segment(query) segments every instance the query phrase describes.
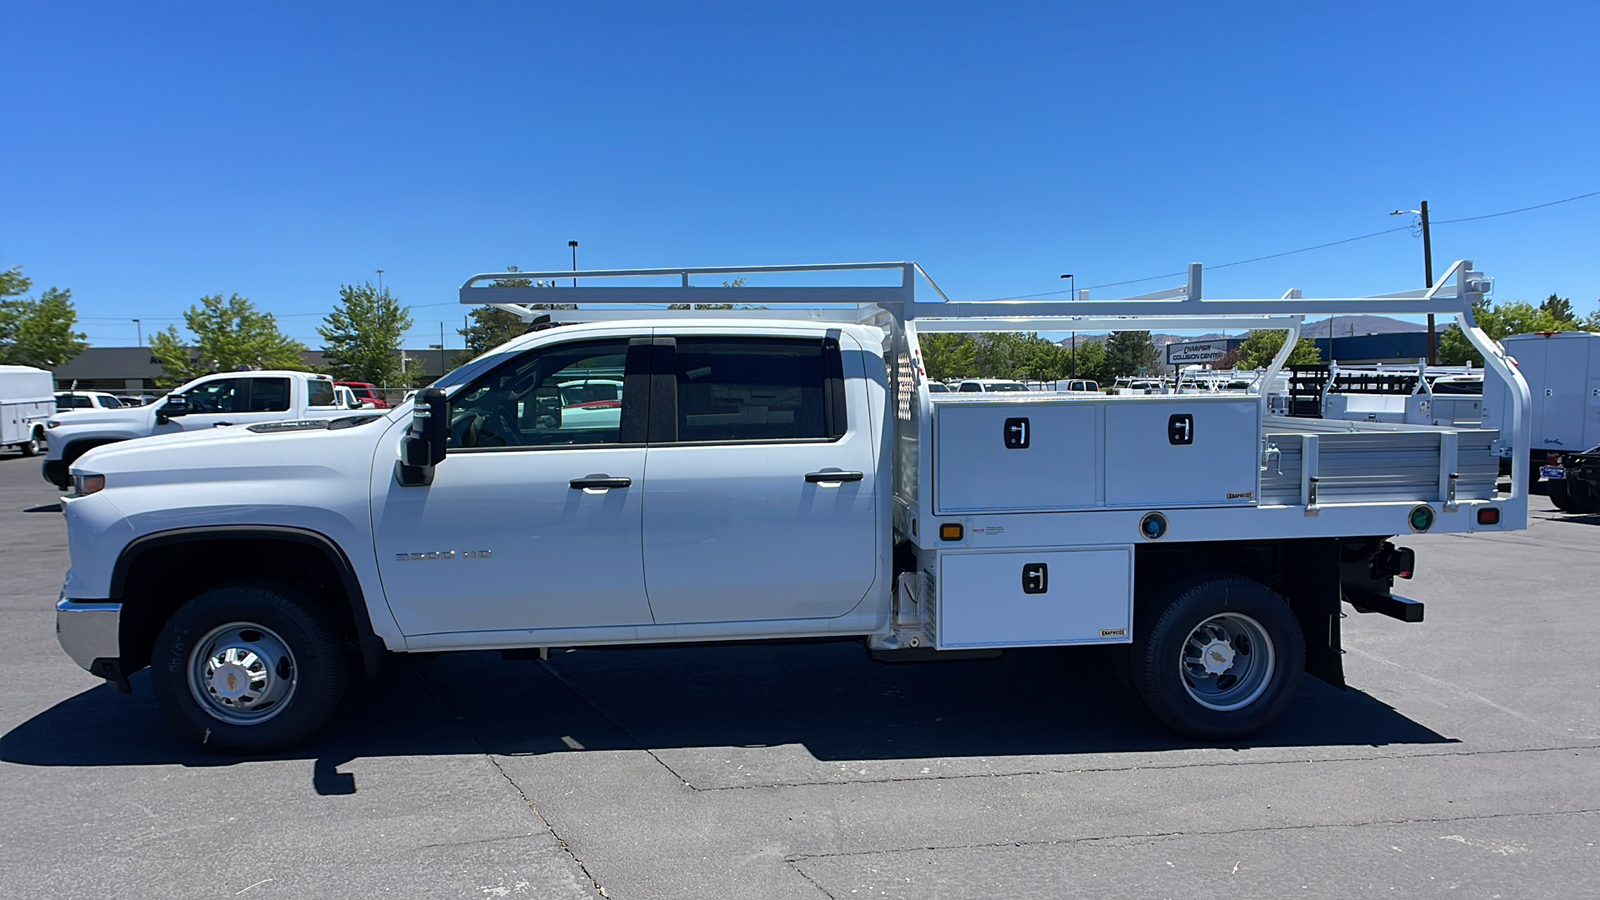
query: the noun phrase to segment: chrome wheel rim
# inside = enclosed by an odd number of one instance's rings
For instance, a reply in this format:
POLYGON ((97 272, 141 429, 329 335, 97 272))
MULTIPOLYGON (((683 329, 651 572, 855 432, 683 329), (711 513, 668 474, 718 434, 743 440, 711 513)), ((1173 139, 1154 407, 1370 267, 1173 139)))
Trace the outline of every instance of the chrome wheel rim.
POLYGON ((271 630, 254 623, 235 622, 216 627, 196 642, 189 658, 188 681, 192 697, 209 715, 225 723, 239 725, 254 725, 271 719, 285 708, 296 690, 298 672, 293 655, 285 641, 271 630))
POLYGON ((1246 706, 1260 698, 1271 682, 1275 669, 1275 655, 1273 645, 1264 628, 1257 620, 1243 614, 1228 613, 1209 617, 1191 631, 1181 648, 1179 664, 1180 677, 1190 698, 1202 706, 1215 711, 1233 711, 1246 706))

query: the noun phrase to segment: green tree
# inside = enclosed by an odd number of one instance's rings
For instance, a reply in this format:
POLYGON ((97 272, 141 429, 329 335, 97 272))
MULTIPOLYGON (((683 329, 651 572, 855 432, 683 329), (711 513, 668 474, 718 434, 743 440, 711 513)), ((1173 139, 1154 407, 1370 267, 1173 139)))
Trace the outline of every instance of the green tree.
POLYGON ((69 289, 47 288, 37 300, 24 296, 32 289, 32 281, 22 274, 21 266, 0 272, 0 363, 24 365, 52 369, 69 361, 84 350, 86 334, 75 331, 76 314, 69 289))
POLYGON ((4 301, 7 297, 24 295, 32 288, 32 281, 22 274, 22 266, 17 266, 0 273, 0 301, 4 301))
POLYGON ((1557 294, 1553 293, 1539 305, 1539 310, 1549 315, 1557 321, 1570 325, 1576 324, 1577 320, 1572 310, 1570 298, 1560 298, 1557 294))
POLYGON ((1141 374, 1140 369, 1150 370, 1158 365, 1159 355, 1148 331, 1117 331, 1111 333, 1106 340, 1106 363, 1110 375, 1117 377, 1141 374))
MULTIPOLYGON (((1237 350, 1237 365, 1241 368, 1254 369, 1268 366, 1282 347, 1287 335, 1287 331, 1263 329, 1250 331, 1237 350)), ((1290 365, 1313 365, 1322 362, 1322 354, 1312 338, 1301 337, 1287 360, 1290 365)))
MULTIPOLYGON (((1575 330, 1575 323, 1559 319, 1542 305, 1538 307, 1525 301, 1514 301, 1500 304, 1487 301, 1474 305, 1474 318, 1477 325, 1493 341, 1514 334, 1575 330)), ((1439 357, 1441 362, 1450 365, 1461 365, 1470 362, 1481 367, 1484 362, 1481 354, 1469 342, 1458 326, 1452 325, 1439 335, 1439 357)))
POLYGON ((1104 344, 1098 341, 1080 341, 1076 349, 1075 364, 1070 347, 1062 349, 1067 358, 1066 377, 1095 380, 1103 385, 1113 382, 1115 376, 1111 373, 1104 344))
POLYGON ((465 340, 466 348, 452 363, 457 367, 489 350, 526 333, 528 326, 518 315, 488 306, 473 308, 469 314, 470 322, 465 328, 456 330, 465 340))
POLYGON ((150 353, 163 368, 163 376, 157 380, 166 385, 178 384, 207 373, 253 367, 272 369, 306 370, 306 345, 282 335, 272 314, 258 311, 250 300, 235 294, 225 300, 218 294, 203 297, 183 314, 186 326, 196 340, 192 346, 184 341, 176 326, 151 334, 150 353))
POLYGON ((930 379, 938 381, 954 378, 977 377, 977 347, 972 335, 955 333, 930 333, 918 335, 918 339, 924 367, 930 379))
POLYGON ((398 353, 404 333, 414 324, 408 308, 401 305, 386 288, 379 292, 369 282, 360 286, 341 285, 340 302, 317 329, 324 341, 323 352, 329 362, 331 371, 339 380, 368 382, 382 386, 400 384, 402 373, 398 353))

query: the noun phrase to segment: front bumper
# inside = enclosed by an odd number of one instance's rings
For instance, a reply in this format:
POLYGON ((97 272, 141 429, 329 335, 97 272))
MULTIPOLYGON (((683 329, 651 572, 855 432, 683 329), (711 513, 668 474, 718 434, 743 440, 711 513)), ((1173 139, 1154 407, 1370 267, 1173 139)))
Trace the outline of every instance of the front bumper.
POLYGON ((120 658, 119 636, 121 604, 113 602, 87 602, 62 598, 58 603, 56 628, 59 644, 81 668, 101 676, 120 658))

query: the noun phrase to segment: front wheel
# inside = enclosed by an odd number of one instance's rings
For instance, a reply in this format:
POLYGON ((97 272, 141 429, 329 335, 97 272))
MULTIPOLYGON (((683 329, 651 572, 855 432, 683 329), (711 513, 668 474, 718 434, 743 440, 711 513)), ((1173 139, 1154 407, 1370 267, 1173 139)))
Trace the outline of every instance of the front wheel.
POLYGON ((236 584, 207 590, 183 605, 164 626, 153 649, 151 683, 158 703, 177 730, 206 747, 225 753, 261 753, 292 746, 319 729, 334 712, 344 691, 348 670, 344 643, 336 622, 326 609, 302 593, 284 585, 236 584))
POLYGON ((1179 587, 1144 611, 1136 625, 1132 664, 1135 687, 1148 708, 1168 726, 1189 737, 1211 741, 1237 740, 1265 728, 1281 713, 1296 693, 1305 665, 1304 641, 1298 622, 1284 599, 1256 581, 1238 576, 1219 576, 1179 587))
POLYGON ((38 455, 42 448, 42 441, 39 432, 35 431, 30 433, 29 439, 20 445, 20 449, 23 457, 32 457, 38 455))

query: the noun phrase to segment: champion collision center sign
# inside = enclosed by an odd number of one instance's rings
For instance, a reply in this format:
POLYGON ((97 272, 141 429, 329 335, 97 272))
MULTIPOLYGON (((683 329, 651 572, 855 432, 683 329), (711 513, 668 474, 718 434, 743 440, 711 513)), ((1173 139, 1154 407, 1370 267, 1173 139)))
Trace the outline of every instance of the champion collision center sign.
POLYGON ((1228 353, 1229 344, 1227 340, 1205 341, 1167 344, 1167 364, 1172 365, 1213 362, 1224 357, 1228 353))

